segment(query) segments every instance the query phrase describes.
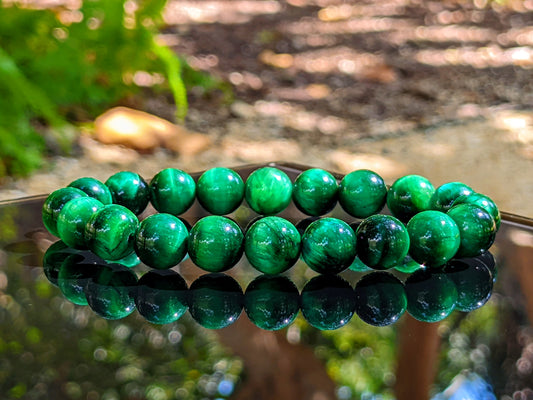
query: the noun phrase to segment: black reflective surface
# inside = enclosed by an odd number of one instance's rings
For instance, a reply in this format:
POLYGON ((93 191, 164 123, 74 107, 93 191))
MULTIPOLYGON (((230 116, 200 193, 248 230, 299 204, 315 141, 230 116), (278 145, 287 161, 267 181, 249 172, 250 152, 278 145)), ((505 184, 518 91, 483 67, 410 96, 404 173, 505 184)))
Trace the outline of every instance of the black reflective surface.
MULTIPOLYGON (((266 282, 244 259, 226 274, 207 275, 187 260, 169 272, 157 273, 142 265, 132 268, 122 265, 109 265, 89 253, 71 250, 46 232, 41 221, 41 209, 45 196, 0 203, 0 398, 166 399, 225 398, 287 398, 291 393, 298 398, 364 398, 403 399, 430 398, 450 385, 454 377, 478 377, 491 384, 497 399, 524 393, 533 386, 533 297, 533 276, 529 270, 533 252, 533 221, 505 213, 492 252, 474 260, 455 261, 446 268, 446 278, 457 293, 451 295, 459 307, 439 323, 418 322, 406 313, 419 302, 424 309, 428 303, 417 290, 410 307, 408 286, 420 285, 436 278, 394 271, 395 278, 351 267, 338 278, 317 277, 301 260, 278 282, 266 282)), ((257 215, 243 205, 230 216, 244 229, 257 215)), ((282 215, 301 228, 310 222, 292 205, 282 215)), ((197 203, 182 217, 191 225, 206 213, 197 203)), ((359 223, 337 207, 329 214, 352 224, 359 223)), ((277 164, 294 180, 302 167, 277 164)), ((244 179, 255 167, 236 168, 244 179)), ((437 299, 438 306, 446 306, 446 299, 437 299)))

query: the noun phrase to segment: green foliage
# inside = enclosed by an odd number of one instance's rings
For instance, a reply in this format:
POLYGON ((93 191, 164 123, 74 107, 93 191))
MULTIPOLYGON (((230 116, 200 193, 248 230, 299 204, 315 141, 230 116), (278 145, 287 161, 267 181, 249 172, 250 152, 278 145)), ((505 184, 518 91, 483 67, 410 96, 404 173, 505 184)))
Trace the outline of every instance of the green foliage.
POLYGON ((91 0, 83 2, 80 9, 61 8, 40 10, 20 8, 16 6, 3 6, 0 0, 0 138, 0 177, 7 175, 25 175, 40 165, 45 146, 43 138, 35 130, 36 123, 50 127, 55 141, 63 151, 68 150, 70 141, 65 129, 68 119, 90 119, 120 100, 136 94, 140 89, 135 83, 135 74, 141 71, 147 76, 158 77, 153 83, 170 89, 175 99, 177 118, 183 119, 187 111, 186 89, 181 76, 183 63, 169 48, 157 42, 156 36, 162 23, 161 14, 167 0, 148 0, 139 2, 108 0, 91 0))

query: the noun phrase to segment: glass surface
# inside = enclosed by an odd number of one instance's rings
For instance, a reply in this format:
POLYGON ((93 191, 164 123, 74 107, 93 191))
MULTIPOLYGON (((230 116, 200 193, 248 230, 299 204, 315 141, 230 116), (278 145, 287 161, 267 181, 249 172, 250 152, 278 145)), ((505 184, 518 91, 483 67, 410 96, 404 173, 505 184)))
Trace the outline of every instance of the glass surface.
MULTIPOLYGON (((183 313, 185 303, 181 279, 176 274, 168 273, 144 279, 142 300, 133 298, 138 279, 151 269, 141 264, 132 268, 103 265, 94 255, 64 249, 43 227, 41 209, 45 195, 0 204, 0 397, 38 399, 275 399, 427 399, 444 399, 458 389, 481 393, 489 382, 497 399, 510 399, 533 388, 533 275, 530 270, 533 253, 533 220, 502 212, 502 224, 491 252, 497 258, 493 294, 485 305, 472 312, 455 311, 441 322, 429 323, 417 321, 406 313, 390 326, 373 327, 354 315, 348 323, 342 306, 336 309, 341 316, 337 322, 331 314, 324 318, 340 329, 321 331, 306 322, 301 311, 293 322, 294 298, 290 281, 265 282, 243 256, 238 264, 224 275, 199 278, 206 274, 187 258, 174 268, 194 292, 196 318, 209 327, 229 326, 222 329, 206 329, 193 319, 190 312, 183 313), (247 298, 276 303, 276 321, 267 320, 260 307, 245 306, 246 287, 257 280, 247 298), (246 312, 252 313, 255 320, 270 330, 260 329, 247 319, 246 312), (136 309, 136 300, 153 323, 148 322, 136 309), (209 312, 215 313, 216 324, 206 322, 209 312), (154 316, 154 301, 162 307, 162 313, 154 316), (276 299, 268 300, 269 289, 273 291, 276 299), (174 296, 162 293, 175 287, 174 296), (199 303, 208 304, 208 310, 197 307, 199 303), (256 288, 261 280, 263 291, 256 288)), ((323 296, 345 299, 340 305, 354 301, 344 285, 331 278, 305 287, 317 275, 300 260, 285 275, 292 281, 300 293, 305 289, 307 313, 315 318, 319 310, 313 304, 324 304, 323 296), (325 294, 316 289, 335 281, 325 294)), ((230 215, 244 230, 257 215, 244 204, 230 215)), ((340 275, 352 288, 372 271, 363 271, 355 264, 340 275)), ((291 203, 280 215, 301 228, 308 218, 291 203)), ((191 225, 208 213, 196 202, 182 217, 191 225)), ((284 170, 293 182, 305 167, 291 164, 268 164, 284 170)), ((337 206, 329 215, 353 224, 359 222, 337 206)), ((260 165, 234 168, 244 179, 260 165)), ((395 275, 404 283, 409 275, 395 270, 395 275)), ((385 312, 384 320, 395 321, 394 315, 385 312)), ((141 215, 141 219, 155 211, 150 207, 141 215)), ((364 289, 358 297, 375 292, 364 289)))

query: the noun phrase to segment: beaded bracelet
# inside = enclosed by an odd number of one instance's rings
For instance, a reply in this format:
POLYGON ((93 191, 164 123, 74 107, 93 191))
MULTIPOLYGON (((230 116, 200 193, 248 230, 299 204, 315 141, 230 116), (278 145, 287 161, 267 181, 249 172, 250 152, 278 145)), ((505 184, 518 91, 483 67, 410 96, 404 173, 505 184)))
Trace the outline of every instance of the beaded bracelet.
POLYGON ((201 175, 197 185, 189 174, 176 169, 166 169, 158 173, 148 185, 137 173, 120 172, 109 178, 105 185, 92 178, 82 178, 52 193, 43 204, 43 221, 46 228, 73 248, 88 248, 105 260, 117 260, 128 256, 134 251, 146 265, 159 269, 169 268, 180 262, 187 252, 195 264, 209 272, 225 271, 237 263, 243 252, 254 267, 264 273, 277 274, 290 268, 300 256, 314 270, 320 273, 336 274, 348 268, 355 259, 374 269, 388 269, 401 263, 408 254, 414 261, 429 267, 440 267, 454 257, 472 257, 487 251, 493 243, 500 220, 498 208, 487 196, 475 193, 465 184, 455 182, 444 184, 435 190, 427 179, 416 175, 408 175, 397 180, 388 191, 380 176, 369 170, 357 170, 345 176, 340 183, 327 171, 312 169, 302 172, 292 185, 287 175, 277 168, 267 167, 252 171, 245 184, 237 173, 226 168, 214 168, 201 175), (204 208, 216 214, 232 212, 242 202, 243 196, 254 211, 268 216, 256 222, 244 234, 235 222, 225 216, 213 215, 200 219, 189 231, 177 216, 186 211, 194 201, 195 195, 204 208), (331 210, 338 201, 347 214, 364 219, 355 231, 344 221, 333 218, 324 218, 314 221, 301 233, 289 221, 270 215, 282 211, 292 199, 299 209, 309 215, 321 215, 331 210), (145 209, 149 200, 160 213, 145 218, 140 224, 136 215, 145 209), (382 209, 385 202, 393 215, 373 215, 382 209))
POLYGON ((221 273, 203 275, 194 281, 189 288, 183 278, 174 270, 150 270, 139 279, 132 270, 94 257, 93 253, 69 248, 59 240, 48 248, 43 258, 44 272, 49 281, 58 287, 67 299, 77 305, 87 305, 99 315, 107 319, 121 319, 133 313, 135 309, 150 323, 163 324, 175 322, 188 310, 195 321, 206 328, 219 329, 234 323, 244 309, 250 320, 260 328, 268 330, 282 329, 292 323, 300 310, 310 325, 322 330, 336 329, 346 324, 354 314, 369 325, 385 326, 396 322, 405 311, 420 321, 435 322, 446 318, 454 309, 464 312, 473 311, 486 303, 491 295, 496 272, 494 259, 489 251, 478 257, 451 261, 441 270, 419 270, 408 276, 404 282, 388 272, 374 271, 364 275, 353 287, 344 279, 335 275, 319 275, 307 282, 300 293, 293 282, 284 275, 261 275, 252 280, 244 291, 232 277, 221 273))

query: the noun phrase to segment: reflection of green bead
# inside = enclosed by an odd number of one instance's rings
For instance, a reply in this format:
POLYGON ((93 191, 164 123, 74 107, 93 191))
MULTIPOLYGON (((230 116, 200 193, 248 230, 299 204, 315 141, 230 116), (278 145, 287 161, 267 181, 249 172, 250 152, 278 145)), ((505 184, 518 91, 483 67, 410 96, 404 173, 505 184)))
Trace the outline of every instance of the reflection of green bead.
POLYGON ((105 206, 98 211, 89 219, 86 229, 86 236, 88 248, 97 255, 105 260, 118 260, 127 256, 133 251, 133 247, 139 223, 137 217, 128 209, 119 205, 114 204, 105 206))
POLYGON ((77 188, 85 192, 88 196, 96 199, 105 205, 113 203, 113 199, 109 188, 105 184, 98 180, 94 178, 88 177, 84 177, 76 180, 70 183, 67 187, 72 187, 77 188))
POLYGON ((491 198, 485 195, 477 193, 474 193, 468 196, 462 196, 458 198, 453 202, 453 206, 461 204, 473 204, 478 206, 482 208, 490 214, 493 218, 496 224, 496 229, 498 230, 500 226, 501 222, 501 216, 498 208, 491 198))
POLYGON ((263 275, 254 279, 247 287, 244 297, 244 308, 250 320, 256 325, 262 329, 269 330, 278 330, 287 326, 293 322, 299 310, 299 292, 293 283, 287 278, 283 276, 269 276, 263 275))
POLYGON ((359 258, 360 257, 355 257, 354 261, 352 263, 349 268, 351 270, 357 272, 363 272, 372 271, 372 268, 369 267, 364 264, 359 258))
POLYGON ((60 237, 69 247, 80 249, 88 248, 85 237, 85 231, 86 225, 89 220, 97 211, 103 207, 103 204, 99 201, 91 197, 80 197, 70 201, 64 206, 59 214, 57 224, 57 230, 60 237))
POLYGON ((331 330, 339 328, 349 322, 353 315, 355 308, 355 294, 348 282, 338 276, 326 275, 322 275, 313 278, 304 287, 301 294, 301 307, 303 315, 307 322, 316 328, 322 330, 331 330))
POLYGON ((188 235, 187 229, 180 219, 172 215, 162 213, 152 215, 148 217, 141 222, 136 236, 135 247, 135 251, 143 263, 153 268, 160 269, 166 269, 176 265, 183 259, 187 251, 188 235))
POLYGON ((188 247, 189 256, 194 263, 199 267, 207 271, 214 272, 222 272, 232 267, 238 262, 242 255, 243 249, 243 235, 241 229, 235 222, 228 218, 220 216, 207 216, 198 221, 193 227, 190 232, 188 247))
POLYGON ((61 188, 51 193, 44 202, 42 210, 42 220, 47 230, 54 236, 58 236, 57 225, 58 215, 66 203, 73 199, 81 197, 88 197, 86 193, 76 188, 68 188, 61 188))
POLYGON ((196 189, 196 185, 193 178, 188 174, 182 170, 171 168, 167 168, 155 175, 150 184, 151 200, 153 207, 160 212, 167 213, 177 216, 185 212, 193 203, 195 199, 196 189))
POLYGON ((405 311, 407 305, 407 301, 404 287, 401 281, 389 273, 388 272, 373 272, 364 276, 355 286, 355 294, 356 302, 355 313, 365 322, 374 326, 385 326, 396 322, 405 311))
POLYGON ((292 183, 286 173, 276 168, 270 167, 266 167, 255 170, 246 180, 245 189, 245 198, 251 209, 259 214, 266 215, 271 215, 276 214, 284 210, 290 204, 292 193, 292 183))
POLYGON ((356 233, 356 247, 357 255, 365 265, 375 269, 387 269, 392 267, 403 261, 409 250, 409 236, 406 228, 399 220, 391 216, 378 214, 367 218, 358 226, 356 233))
POLYGON ((122 171, 111 176, 105 183, 105 184, 109 189, 113 198, 114 203, 125 207, 132 211, 136 216, 142 213, 148 204, 150 199, 150 193, 148 185, 140 175, 136 173, 128 171, 122 171))
POLYGON ((486 303, 492 294, 493 282, 492 274, 489 270, 483 263, 473 257, 472 259, 462 259, 453 260, 445 266, 444 271, 449 278, 453 281, 457 289, 458 297, 456 304, 456 309, 466 312, 472 311, 480 307, 486 303))
POLYGON ((187 302, 187 286, 185 280, 177 273, 171 270, 164 271, 151 271, 143 275, 138 282, 137 294, 135 300, 138 312, 151 323, 160 324, 164 324, 171 323, 179 319, 186 311, 188 307, 187 302))
POLYGON ((124 257, 117 260, 113 260, 113 264, 119 264, 127 268, 132 268, 140 264, 142 262, 141 261, 137 255, 133 250, 129 255, 127 255, 124 257))
POLYGON ((234 279, 227 275, 223 274, 208 274, 202 276, 193 282, 190 288, 190 299, 189 310, 194 320, 204 327, 210 329, 220 329, 228 326, 235 322, 239 317, 242 311, 243 305, 243 295, 241 287, 234 279))
POLYGON ((439 272, 433 272, 426 270, 418 270, 411 275, 405 282, 405 289, 407 296, 407 310, 411 316, 418 320, 426 322, 437 322, 447 317, 454 309, 457 299, 457 290, 454 283, 446 274, 439 272))
POLYGON ((137 279, 134 273, 129 270, 113 268, 106 266, 101 266, 96 274, 90 279, 85 288, 85 292, 88 304, 92 310, 102 317, 108 319, 114 320, 123 318, 135 311, 134 292, 136 291, 137 279))
POLYGON ((80 262, 83 261, 83 257, 78 250, 73 249, 67 246, 63 241, 59 240, 51 245, 46 251, 43 257, 42 263, 43 265, 43 271, 48 280, 54 285, 58 286, 58 275, 64 261, 68 258, 74 258, 70 261, 80 262))
POLYGON ((300 252, 301 238, 299 232, 293 224, 282 218, 272 216, 265 217, 257 221, 247 230, 245 238, 245 253, 248 260, 253 267, 262 272, 268 274, 278 274, 283 272, 290 268, 298 259, 300 252))
POLYGON ((406 222, 418 212, 430 209, 432 196, 435 190, 429 180, 421 176, 415 175, 407 175, 395 181, 391 187, 387 195, 387 204, 392 214, 400 220, 406 222))
POLYGON ((208 170, 202 174, 198 180, 196 194, 199 202, 209 212, 216 215, 223 215, 231 213, 238 208, 242 201, 244 196, 244 184, 242 178, 233 170, 226 168, 214 168, 208 170))
POLYGON ((331 218, 324 218, 311 223, 305 231, 302 237, 302 257, 309 267, 315 271, 321 273, 335 274, 341 272, 349 267, 352 263, 356 254, 356 243, 355 234, 349 225, 339 219, 331 218))
POLYGON ((368 170, 357 170, 350 173, 343 178, 340 184, 339 191, 339 202, 344 210, 351 215, 358 218, 364 218, 377 213, 382 209, 385 203, 387 195, 387 189, 384 181, 379 175, 372 171, 368 170))
POLYGON ((415 261, 425 265, 433 267, 442 265, 452 258, 453 258, 459 248, 460 242, 460 237, 459 230, 454 220, 442 212, 436 211, 424 211, 414 216, 407 225, 407 229, 410 237, 410 245, 409 254, 415 261))
POLYGON ((452 206, 452 205, 457 198, 463 196, 468 196, 474 192, 468 185, 460 182, 449 182, 438 187, 433 195, 431 199, 431 209, 444 212, 448 211, 452 206))
POLYGON ((496 233, 496 226, 494 220, 490 214, 482 208, 473 204, 460 204, 453 207, 448 211, 447 215, 455 221, 459 229, 460 235, 460 246, 456 257, 472 257, 480 254, 488 250, 494 241, 496 233))
POLYGON ((413 260, 409 255, 407 255, 402 262, 394 267, 397 271, 407 274, 410 274, 423 267, 422 266, 422 265, 413 260))
POLYGON ((308 215, 315 216, 323 215, 330 211, 334 208, 337 201, 338 185, 334 176, 330 173, 321 169, 310 169, 303 172, 299 175, 294 183, 292 197, 295 204, 299 210, 308 215))
POLYGON ((85 293, 85 287, 89 281, 98 272, 98 267, 92 264, 79 263, 79 259, 75 256, 71 256, 64 261, 58 275, 58 287, 66 298, 73 303, 79 305, 88 305, 85 293))

